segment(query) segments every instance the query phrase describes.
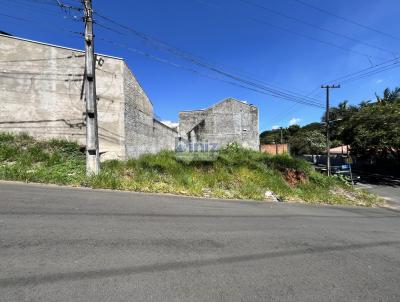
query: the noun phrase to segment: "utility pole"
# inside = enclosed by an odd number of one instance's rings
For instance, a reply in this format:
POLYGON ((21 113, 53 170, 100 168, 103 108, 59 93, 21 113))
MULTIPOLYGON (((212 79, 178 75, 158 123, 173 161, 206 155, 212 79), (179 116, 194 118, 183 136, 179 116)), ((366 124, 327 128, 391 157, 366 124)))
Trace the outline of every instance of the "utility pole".
POLYGON ((326 148, 327 164, 326 162, 327 170, 327 175, 330 176, 331 172, 330 151, 330 119, 329 115, 330 107, 329 101, 330 94, 329 96, 330 89, 340 88, 340 85, 321 85, 321 88, 326 89, 326 111, 325 115, 326 125, 326 148))
POLYGON ((86 171, 87 175, 97 175, 100 171, 99 148, 98 132, 97 109, 96 81, 95 74, 95 62, 96 64, 94 49, 93 19, 92 0, 83 0, 85 16, 84 15, 85 25, 85 77, 84 81, 86 109, 86 171))
POLYGON ((280 127, 280 144, 283 144, 283 127, 280 127))

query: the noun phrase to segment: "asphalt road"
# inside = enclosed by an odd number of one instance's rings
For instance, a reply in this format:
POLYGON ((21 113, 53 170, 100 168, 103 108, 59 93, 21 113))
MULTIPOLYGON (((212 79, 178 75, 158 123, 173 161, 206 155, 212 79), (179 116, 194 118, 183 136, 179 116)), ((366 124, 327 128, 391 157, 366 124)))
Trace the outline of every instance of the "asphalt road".
POLYGON ((386 175, 369 173, 369 174, 365 173, 361 175, 361 182, 356 186, 368 190, 372 192, 385 199, 386 201, 392 208, 400 210, 400 178, 398 177, 390 176, 386 175))
POLYGON ((112 192, 16 184, 0 184, 0 301, 8 301, 260 301, 400 301, 400 213, 394 210, 312 206, 292 204, 220 201, 118 192, 112 192))

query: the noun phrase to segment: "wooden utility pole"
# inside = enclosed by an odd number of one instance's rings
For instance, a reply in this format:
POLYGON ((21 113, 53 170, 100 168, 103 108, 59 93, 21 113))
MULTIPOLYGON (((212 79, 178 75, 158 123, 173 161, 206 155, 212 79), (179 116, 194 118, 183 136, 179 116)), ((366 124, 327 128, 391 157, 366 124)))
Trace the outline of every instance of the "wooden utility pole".
POLYGON ((327 164, 326 162, 327 170, 327 175, 330 176, 331 172, 330 151, 330 119, 329 115, 330 107, 329 101, 330 103, 329 97, 330 97, 329 93, 331 88, 340 88, 340 85, 321 85, 321 88, 326 89, 326 111, 325 115, 326 125, 326 148, 327 164))
POLYGON ((98 132, 97 109, 96 82, 95 73, 95 65, 96 63, 94 49, 93 19, 92 0, 83 0, 85 16, 85 78, 84 83, 85 91, 86 113, 86 171, 87 175, 97 175, 100 171, 99 148, 98 132))

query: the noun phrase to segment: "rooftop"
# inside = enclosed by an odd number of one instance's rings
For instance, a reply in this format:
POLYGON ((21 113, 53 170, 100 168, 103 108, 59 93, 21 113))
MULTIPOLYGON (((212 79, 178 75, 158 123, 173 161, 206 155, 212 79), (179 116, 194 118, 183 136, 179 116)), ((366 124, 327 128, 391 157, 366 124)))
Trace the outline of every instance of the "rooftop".
POLYGON ((246 101, 242 101, 232 97, 228 97, 216 103, 209 107, 204 109, 190 110, 183 110, 180 112, 189 112, 204 111, 209 110, 209 109, 218 105, 225 102, 230 101, 235 101, 246 105, 252 107, 256 107, 252 104, 248 104, 246 101))
MULTIPOLYGON (((84 50, 80 49, 76 49, 58 45, 42 42, 37 41, 23 38, 14 36, 1 32, 0 33, 0 37, 1 37, 18 40, 28 42, 42 45, 59 48, 62 49, 70 50, 84 53, 84 50)), ((109 55, 102 54, 96 53, 99 55, 110 58, 120 60, 125 60, 122 58, 109 55)))

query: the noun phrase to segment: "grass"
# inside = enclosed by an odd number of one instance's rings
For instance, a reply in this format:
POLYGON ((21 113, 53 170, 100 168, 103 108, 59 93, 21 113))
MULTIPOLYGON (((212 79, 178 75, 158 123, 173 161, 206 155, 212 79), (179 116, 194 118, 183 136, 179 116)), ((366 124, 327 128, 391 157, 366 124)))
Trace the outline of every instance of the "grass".
POLYGON ((89 177, 85 175, 85 156, 76 143, 62 140, 38 141, 25 134, 15 135, 0 133, 0 179, 55 184, 147 192, 172 193, 192 196, 226 198, 264 200, 266 191, 271 191, 285 201, 300 201, 312 203, 326 203, 330 204, 374 206, 380 202, 375 196, 363 191, 355 190, 345 182, 335 177, 327 177, 314 171, 310 165, 304 161, 285 155, 273 156, 241 148, 236 145, 232 145, 214 154, 213 161, 193 160, 177 157, 174 152, 163 151, 153 155, 144 155, 139 158, 126 161, 113 160, 102 163, 102 171, 99 175, 89 177))

